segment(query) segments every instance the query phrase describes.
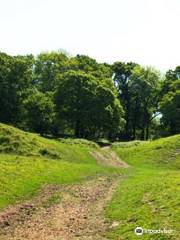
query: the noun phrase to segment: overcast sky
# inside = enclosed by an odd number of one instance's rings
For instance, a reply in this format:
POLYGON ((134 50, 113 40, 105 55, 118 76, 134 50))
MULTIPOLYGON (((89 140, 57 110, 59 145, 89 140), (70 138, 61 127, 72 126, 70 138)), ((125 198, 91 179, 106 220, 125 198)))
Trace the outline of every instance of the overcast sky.
POLYGON ((111 63, 115 61, 133 61, 145 65, 152 65, 163 71, 173 68, 180 64, 180 0, 0 0, 0 50, 12 55, 33 53, 37 54, 43 51, 49 51, 53 50, 64 49, 73 55, 78 54, 86 54, 97 59, 98 61, 111 63))

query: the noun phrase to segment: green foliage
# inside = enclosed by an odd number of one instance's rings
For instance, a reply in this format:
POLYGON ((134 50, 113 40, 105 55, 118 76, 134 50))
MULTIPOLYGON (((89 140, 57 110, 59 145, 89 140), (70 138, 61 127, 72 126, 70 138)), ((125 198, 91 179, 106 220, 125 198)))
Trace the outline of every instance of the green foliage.
POLYGON ((38 55, 35 62, 34 75, 35 82, 37 86, 38 89, 43 92, 52 91, 56 89, 58 82, 58 77, 68 69, 69 63, 68 57, 63 53, 59 52, 51 52, 47 53, 42 53, 38 55))
POLYGON ((176 134, 180 132, 180 122, 179 124, 180 108, 180 68, 179 66, 173 71, 174 70, 169 70, 166 74, 165 80, 162 83, 161 90, 160 95, 161 93, 161 100, 159 104, 160 111, 162 114, 162 118, 161 120, 163 132, 164 135, 169 135, 176 134))
POLYGON ((96 78, 100 79, 103 81, 105 81, 112 86, 112 81, 110 80, 112 76, 113 73, 110 65, 106 64, 98 64, 96 60, 89 57, 85 55, 77 55, 77 56, 71 59, 70 60, 70 65, 71 70, 82 71, 82 72, 90 74, 96 78))
POLYGON ((55 117, 55 113, 54 109, 55 107, 52 98, 52 94, 48 93, 45 94, 41 92, 37 91, 34 92, 34 93, 27 98, 24 102, 24 107, 25 123, 26 125, 28 130, 36 132, 42 134, 47 133, 51 133, 51 132, 55 117))
POLYGON ((15 124, 20 121, 21 113, 21 107, 23 99, 27 96, 26 91, 32 87, 32 68, 34 60, 33 55, 25 56, 20 56, 12 57, 0 52, 0 122, 11 123, 15 124))
POLYGON ((74 130, 76 137, 83 137, 85 138, 95 136, 101 134, 101 132, 113 131, 119 128, 122 120, 123 111, 121 106, 119 102, 116 98, 115 92, 107 87, 104 82, 102 83, 91 75, 80 72, 71 71, 63 75, 63 81, 60 81, 59 87, 57 91, 55 96, 55 100, 59 117, 61 117, 70 123, 71 126, 74 130))
POLYGON ((150 133, 150 128, 152 121, 158 110, 159 94, 159 89, 160 73, 156 70, 152 68, 148 67, 147 68, 143 68, 139 66, 137 66, 133 69, 132 74, 132 76, 130 84, 130 91, 132 95, 133 102, 136 104, 132 105, 131 112, 133 121, 132 126, 133 126, 133 130, 134 138, 136 138, 136 128, 139 128, 141 131, 141 137, 140 135, 141 140, 144 140, 149 139, 150 133))
POLYGON ((175 70, 170 70, 166 72, 165 78, 163 82, 162 83, 161 94, 162 96, 166 94, 170 91, 172 90, 172 86, 176 80, 180 79, 180 66, 177 66, 175 70))
POLYGON ((121 62, 115 62, 112 67, 112 68, 114 72, 114 81, 119 93, 119 97, 122 101, 123 106, 125 111, 125 122, 126 120, 125 128, 125 132, 123 132, 122 137, 126 139, 127 140, 131 138, 131 132, 132 126, 130 118, 131 118, 131 113, 132 99, 132 95, 130 91, 129 87, 131 80, 132 74, 132 70, 138 65, 135 63, 130 62, 126 64, 126 63, 121 62))
POLYGON ((0 53, 0 122, 9 123, 26 130, 34 131, 41 134, 51 134, 56 136, 73 135, 77 137, 94 139, 101 138, 131 140, 139 139, 143 140, 164 135, 179 133, 179 85, 180 71, 178 66, 175 70, 169 70, 163 80, 158 71, 149 67, 142 67, 135 63, 116 62, 112 65, 105 63, 98 63, 96 60, 85 55, 78 55, 73 57, 59 51, 57 52, 44 52, 35 57, 31 55, 23 56, 10 56, 4 53, 0 53), (162 115, 162 120, 158 126, 154 120, 157 115, 162 115))
POLYGON ((162 120, 164 126, 167 127, 167 131, 171 134, 176 134, 180 132, 180 123, 179 119, 180 113, 180 79, 174 82, 169 86, 170 90, 169 92, 164 95, 160 103, 160 110, 163 115, 162 120))
POLYGON ((126 140, 140 138, 143 140, 148 139, 150 135, 150 127, 153 119, 156 114, 158 109, 159 95, 159 89, 160 75, 158 71, 154 69, 149 67, 145 68, 131 62, 126 64, 120 62, 116 62, 113 66, 114 74, 114 80, 119 92, 119 96, 122 101, 123 106, 125 110, 125 121, 126 119, 125 131, 120 135, 126 140), (141 134, 138 133, 141 131, 141 134))

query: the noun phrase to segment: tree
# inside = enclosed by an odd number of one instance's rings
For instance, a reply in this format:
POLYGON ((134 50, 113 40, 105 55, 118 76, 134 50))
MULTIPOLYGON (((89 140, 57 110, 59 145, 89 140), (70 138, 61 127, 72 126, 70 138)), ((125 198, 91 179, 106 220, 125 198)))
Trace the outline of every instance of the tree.
POLYGON ((125 118, 126 122, 125 127, 125 131, 124 138, 127 140, 131 139, 132 135, 132 128, 131 113, 132 99, 132 95, 129 88, 131 81, 132 74, 132 70, 138 65, 135 63, 130 62, 126 64, 126 63, 121 62, 117 62, 113 64, 112 68, 114 73, 114 78, 113 76, 114 81, 119 93, 119 98, 121 101, 125 111, 125 118))
MULTIPOLYGON (((149 132, 151 123, 154 118, 155 117, 159 114, 158 109, 159 98, 160 78, 160 74, 156 69, 149 67, 143 67, 137 66, 133 69, 132 74, 132 76, 130 86, 130 93, 131 91, 133 97, 133 101, 132 114, 136 114, 134 115, 135 117, 138 112, 138 123, 139 121, 138 127, 140 127, 141 131, 141 140, 145 140, 149 138, 149 132)), ((135 128, 134 131, 135 133, 135 128)))
POLYGON ((52 91, 56 89, 58 82, 59 76, 68 70, 69 70, 69 58, 64 53, 58 52, 50 52, 48 53, 42 53, 38 55, 35 62, 34 71, 34 81, 38 89, 43 92, 52 91))
POLYGON ((43 134, 51 133, 54 120, 55 116, 54 105, 52 95, 51 93, 47 93, 45 94, 36 90, 32 92, 32 93, 29 97, 29 98, 24 101, 24 108, 26 128, 31 131, 39 133, 42 135, 43 134))
POLYGON ((180 79, 180 66, 178 66, 174 69, 176 70, 170 70, 166 72, 164 81, 162 82, 161 91, 161 95, 163 98, 163 95, 167 94, 170 90, 171 92, 171 87, 174 82, 179 79, 180 79))
POLYGON ((170 91, 164 95, 161 102, 160 103, 160 110, 162 114, 162 118, 161 121, 164 127, 166 127, 167 133, 171 135, 174 134, 180 133, 180 123, 179 119, 180 115, 180 77, 179 79, 175 81, 171 84, 169 86, 170 91))
POLYGON ((12 123, 17 125, 20 120, 22 103, 23 99, 27 97, 27 93, 28 89, 32 87, 32 70, 34 59, 32 55, 26 56, 18 56, 14 57, 10 56, 4 53, 0 53, 0 121, 6 123, 12 123))
POLYGON ((122 119, 123 111, 121 106, 119 102, 116 97, 115 93, 99 80, 91 75, 80 72, 71 71, 63 75, 63 81, 59 81, 59 86, 57 91, 55 95, 56 108, 60 118, 65 119, 71 126, 74 130, 76 137, 97 137, 108 132, 115 130, 114 128, 118 129, 122 119))

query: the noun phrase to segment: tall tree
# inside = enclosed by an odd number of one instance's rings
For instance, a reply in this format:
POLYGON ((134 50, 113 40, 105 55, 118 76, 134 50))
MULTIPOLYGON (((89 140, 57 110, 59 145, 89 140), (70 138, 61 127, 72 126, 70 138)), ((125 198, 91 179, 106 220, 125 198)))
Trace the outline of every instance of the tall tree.
POLYGON ((77 71, 81 71, 87 74, 90 74, 95 77, 102 81, 106 80, 108 83, 108 80, 112 78, 113 73, 112 69, 110 65, 106 63, 97 63, 97 61, 96 60, 85 55, 77 55, 77 56, 70 59, 70 69, 73 70, 77 71))
POLYGON ((114 133, 115 129, 111 129, 114 128, 118 129, 121 123, 123 112, 122 108, 119 102, 116 97, 115 93, 105 85, 91 75, 80 72, 70 71, 63 76, 63 81, 60 81, 60 84, 55 96, 56 105, 59 116, 69 122, 74 129, 76 137, 91 137, 100 136, 101 133, 110 132, 110 131, 114 133))
POLYGON ((137 111, 139 115, 138 119, 139 123, 139 127, 141 128, 141 139, 144 140, 149 138, 149 133, 151 122, 156 115, 158 114, 159 92, 160 85, 159 84, 160 77, 160 73, 156 70, 150 67, 143 67, 137 66, 133 69, 132 74, 132 76, 130 86, 130 91, 133 95, 133 106, 132 111, 133 115, 137 116, 136 113, 137 111))
POLYGON ((176 80, 175 80, 168 86, 169 90, 163 97, 160 103, 160 110, 162 114, 162 118, 161 121, 163 125, 166 129, 167 134, 170 135, 180 133, 180 78, 176 80))
POLYGON ((55 111, 52 94, 50 93, 43 93, 36 90, 34 90, 30 96, 24 101, 24 113, 26 128, 27 129, 34 132, 40 133, 41 135, 44 134, 51 133, 52 131, 53 124, 55 117, 55 111))
POLYGON ((52 91, 56 89, 58 83, 59 75, 60 75, 67 71, 69 68, 68 63, 69 65, 69 58, 64 53, 58 52, 51 52, 47 53, 42 53, 38 55, 35 62, 34 71, 34 81, 38 89, 43 92, 52 91))
POLYGON ((169 70, 166 72, 164 81, 162 83, 161 92, 161 96, 162 96, 166 94, 170 91, 171 91, 171 87, 174 82, 179 79, 180 79, 180 66, 178 66, 174 69, 176 70, 169 70))
POLYGON ((127 140, 131 139, 132 135, 132 128, 131 115, 132 95, 130 91, 130 86, 132 74, 132 70, 138 65, 135 63, 130 62, 126 64, 127 63, 119 62, 115 62, 112 67, 114 74, 113 78, 119 93, 119 97, 122 102, 125 112, 125 118, 126 122, 125 127, 125 131, 124 138, 127 140))
POLYGON ((32 72, 34 59, 32 55, 26 56, 19 56, 13 57, 8 55, 4 53, 0 53, 0 120, 1 122, 17 124, 20 120, 21 112, 21 108, 23 99, 27 96, 28 89, 32 87, 33 82, 32 81, 32 72))

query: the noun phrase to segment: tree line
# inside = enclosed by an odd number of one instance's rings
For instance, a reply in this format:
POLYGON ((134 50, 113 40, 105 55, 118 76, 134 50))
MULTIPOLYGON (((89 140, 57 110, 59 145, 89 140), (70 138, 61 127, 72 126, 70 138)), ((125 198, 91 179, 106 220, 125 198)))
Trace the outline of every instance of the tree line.
POLYGON ((80 138, 96 139, 99 138, 107 138, 111 140, 119 139, 126 140, 141 139, 143 140, 180 133, 180 65, 174 70, 168 70, 164 77, 155 69, 151 67, 144 67, 132 62, 127 63, 121 62, 115 62, 114 64, 98 63, 96 60, 84 55, 70 56, 61 52, 54 52, 42 53, 37 56, 30 55, 22 56, 11 56, 4 53, 0 52, 0 122, 10 124, 28 131, 36 132, 42 135, 65 136, 74 136, 80 138))

